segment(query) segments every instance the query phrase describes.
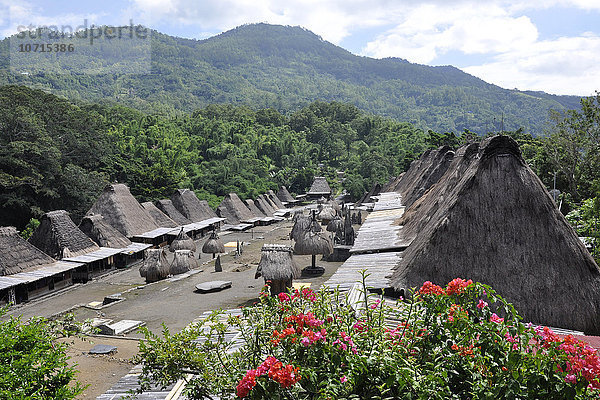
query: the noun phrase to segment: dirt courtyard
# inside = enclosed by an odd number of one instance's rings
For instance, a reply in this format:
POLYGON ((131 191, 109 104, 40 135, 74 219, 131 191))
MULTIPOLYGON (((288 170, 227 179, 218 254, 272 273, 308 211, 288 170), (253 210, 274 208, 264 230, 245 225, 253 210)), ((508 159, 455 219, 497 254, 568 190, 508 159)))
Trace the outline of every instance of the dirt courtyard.
MULTIPOLYGON (((229 309, 251 304, 256 300, 264 282, 262 278, 253 278, 260 258, 260 249, 264 243, 292 244, 288 236, 292 225, 292 221, 286 220, 270 226, 254 228, 247 232, 220 234, 223 243, 240 240, 246 244, 240 257, 234 257, 234 247, 227 250, 231 252, 221 257, 223 272, 214 272, 214 262, 209 255, 202 253, 198 272, 183 278, 176 277, 147 285, 139 274, 139 264, 128 269, 117 271, 81 285, 77 285, 51 297, 35 301, 13 308, 10 313, 14 315, 22 314, 24 319, 34 316, 49 317, 70 309, 79 321, 94 318, 105 318, 117 321, 126 319, 143 321, 149 329, 156 333, 160 332, 163 323, 173 332, 179 331, 205 311, 217 309, 229 309), (212 280, 226 280, 232 282, 232 287, 221 292, 202 294, 195 292, 195 285, 212 280), (85 305, 95 301, 101 302, 105 296, 118 294, 125 299, 97 310, 85 305)), ((133 332, 123 337, 89 337, 84 341, 76 339, 70 348, 71 361, 77 365, 79 382, 89 387, 79 396, 83 399, 93 399, 106 391, 133 367, 130 360, 137 352, 139 333, 133 332), (117 352, 111 355, 96 356, 87 353, 95 344, 107 344, 117 346, 117 352)), ((302 278, 297 281, 311 284, 311 288, 317 288, 330 277, 341 263, 318 261, 319 265, 325 267, 325 274, 318 277, 302 278)), ((310 264, 311 256, 293 256, 301 268, 310 264)), ((196 242, 199 250, 206 238, 196 242)))

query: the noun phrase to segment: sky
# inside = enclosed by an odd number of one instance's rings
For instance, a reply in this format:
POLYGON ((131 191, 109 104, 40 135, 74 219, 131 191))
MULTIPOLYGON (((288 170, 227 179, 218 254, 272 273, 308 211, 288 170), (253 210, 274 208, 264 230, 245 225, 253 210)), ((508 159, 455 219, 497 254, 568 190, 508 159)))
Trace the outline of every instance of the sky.
POLYGON ((305 27, 325 39, 358 55, 377 58, 398 57, 414 63, 430 65, 453 65, 488 82, 510 89, 544 91, 548 93, 588 96, 600 90, 600 0, 463 0, 367 0, 129 0, 77 1, 53 0, 0 0, 0 38, 17 32, 18 25, 64 25, 79 26, 85 23, 98 25, 143 24, 166 34, 188 38, 204 39, 246 23, 262 22, 305 27))

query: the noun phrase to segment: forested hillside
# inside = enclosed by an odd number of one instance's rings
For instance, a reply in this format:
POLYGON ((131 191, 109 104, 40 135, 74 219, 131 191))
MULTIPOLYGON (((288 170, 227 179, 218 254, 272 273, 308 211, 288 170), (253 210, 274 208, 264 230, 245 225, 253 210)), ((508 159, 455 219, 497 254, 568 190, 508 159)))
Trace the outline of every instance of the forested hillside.
MULTIPOLYGON (((502 129, 513 130, 520 128, 535 135, 541 133, 550 111, 579 108, 579 98, 572 96, 554 96, 539 92, 526 92, 504 89, 487 83, 450 66, 435 67, 413 64, 401 59, 378 59, 356 56, 302 28, 259 24, 243 26, 208 39, 199 41, 177 38, 154 32, 152 37, 151 74, 111 74, 112 64, 105 59, 79 60, 95 67, 93 74, 83 73, 78 68, 39 73, 24 71, 15 74, 8 69, 9 38, 0 42, 0 84, 18 84, 44 90, 72 100, 115 102, 149 113, 171 114, 178 109, 187 113, 214 103, 248 105, 254 108, 273 108, 288 115, 315 101, 338 101, 352 104, 367 112, 409 122, 425 130, 459 133, 466 129, 482 134, 502 129)), ((113 42, 119 55, 131 49, 118 48, 118 42, 113 42)), ((127 61, 143 63, 144 59, 127 61)), ((131 65, 132 70, 144 69, 131 65)))
POLYGON ((284 184, 294 193, 304 193, 315 174, 325 174, 333 182, 337 177, 337 171, 345 171, 344 187, 355 196, 359 196, 375 181, 383 182, 404 170, 427 147, 430 136, 410 124, 367 114, 349 104, 316 102, 288 116, 271 109, 253 110, 243 106, 213 105, 192 113, 173 116, 156 117, 122 106, 76 105, 50 94, 20 86, 0 86, 0 226, 13 225, 22 228, 30 218, 52 209, 67 209, 76 220, 85 213, 105 184, 114 181, 127 183, 139 200, 154 200, 170 196, 176 188, 190 187, 215 207, 225 193, 236 192, 243 198, 253 197, 284 184))

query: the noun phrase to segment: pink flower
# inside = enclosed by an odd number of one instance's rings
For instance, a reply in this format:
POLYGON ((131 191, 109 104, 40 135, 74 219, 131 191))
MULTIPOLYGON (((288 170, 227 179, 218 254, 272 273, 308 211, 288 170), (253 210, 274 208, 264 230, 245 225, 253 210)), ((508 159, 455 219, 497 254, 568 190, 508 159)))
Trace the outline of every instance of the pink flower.
POLYGON ((565 376, 565 382, 569 383, 574 384, 577 382, 577 379, 575 375, 573 374, 569 374, 565 376))
POLYGON ((344 374, 340 379, 341 383, 346 383, 348 379, 344 374))
POLYGON ((290 297, 289 294, 282 292, 278 294, 278 297, 281 302, 285 302, 290 301, 290 297))
POLYGON ((477 308, 482 309, 488 306, 488 303, 480 299, 478 305, 477 303, 477 308))
POLYGON ((374 309, 378 307, 380 305, 381 301, 382 300, 377 299, 375 303, 370 305, 370 309, 374 309))
POLYGON ((499 317, 498 317, 496 313, 493 313, 491 317, 490 316, 490 321, 496 323, 500 323, 504 322, 504 319, 499 317))

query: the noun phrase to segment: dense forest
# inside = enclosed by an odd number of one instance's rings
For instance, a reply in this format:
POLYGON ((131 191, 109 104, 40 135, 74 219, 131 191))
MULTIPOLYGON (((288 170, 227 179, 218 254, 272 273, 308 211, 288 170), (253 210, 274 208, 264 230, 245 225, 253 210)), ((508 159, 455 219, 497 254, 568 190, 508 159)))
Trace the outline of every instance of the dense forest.
POLYGON ((169 115, 178 111, 191 112, 212 104, 244 105, 259 109, 271 108, 288 115, 316 101, 349 103, 367 112, 408 122, 426 131, 430 129, 439 132, 461 132, 465 129, 481 133, 522 128, 527 134, 542 132, 550 110, 578 109, 580 99, 575 96, 553 96, 545 93, 503 89, 467 74, 452 66, 435 67, 413 64, 399 58, 377 59, 357 56, 302 28, 262 24, 245 25, 205 40, 192 40, 173 37, 156 32, 151 35, 151 46, 146 42, 114 41, 105 47, 101 40, 94 46, 105 49, 99 55, 92 46, 78 46, 71 56, 49 58, 44 54, 27 54, 27 62, 9 61, 10 37, 0 42, 0 84, 24 85, 49 92, 74 101, 117 103, 151 114, 169 115), (35 57, 43 57, 42 63, 35 62, 35 57), (131 73, 123 73, 123 63, 131 73), (43 70, 35 70, 36 65, 43 65, 43 70))

